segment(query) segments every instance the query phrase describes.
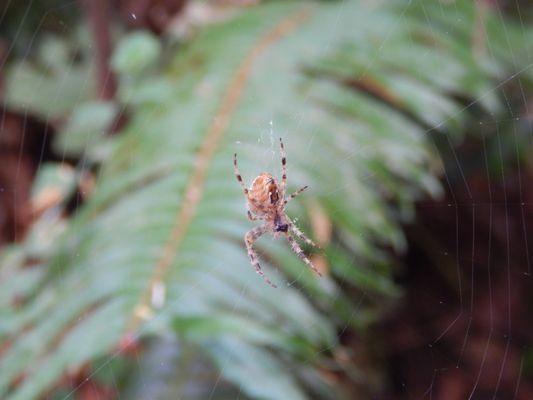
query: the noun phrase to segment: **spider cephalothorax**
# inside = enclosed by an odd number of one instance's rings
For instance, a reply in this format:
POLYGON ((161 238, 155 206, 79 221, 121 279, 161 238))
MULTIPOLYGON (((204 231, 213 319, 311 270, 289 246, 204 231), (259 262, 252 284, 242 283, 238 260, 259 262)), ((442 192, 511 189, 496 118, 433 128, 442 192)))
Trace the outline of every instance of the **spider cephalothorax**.
POLYGON ((282 162, 282 179, 280 184, 270 173, 262 173, 253 180, 250 188, 246 188, 237 166, 237 154, 234 155, 234 166, 235 174, 247 199, 248 205, 248 219, 253 220, 264 220, 264 224, 253 229, 246 233, 245 242, 251 262, 258 274, 262 275, 271 286, 276 287, 263 273, 256 254, 253 248, 253 243, 264 233, 269 232, 276 237, 283 235, 289 242, 294 252, 321 277, 321 274, 306 256, 291 234, 293 234, 308 244, 315 246, 314 242, 305 236, 295 225, 285 213, 285 205, 308 187, 306 185, 285 199, 286 175, 286 158, 283 143, 280 138, 282 162))

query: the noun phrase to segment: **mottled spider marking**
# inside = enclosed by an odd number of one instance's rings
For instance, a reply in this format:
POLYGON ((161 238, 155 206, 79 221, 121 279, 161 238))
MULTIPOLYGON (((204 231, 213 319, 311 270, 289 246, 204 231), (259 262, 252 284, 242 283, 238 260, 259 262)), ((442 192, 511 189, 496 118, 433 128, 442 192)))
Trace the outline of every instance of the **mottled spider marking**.
POLYGON ((251 264, 270 286, 277 287, 266 276, 262 270, 255 251, 252 246, 258 238, 265 233, 269 232, 276 237, 283 235, 288 241, 292 249, 304 263, 310 267, 317 275, 323 276, 307 257, 292 236, 291 232, 297 237, 309 245, 316 247, 315 243, 299 230, 285 213, 285 205, 309 187, 305 186, 290 195, 288 199, 285 198, 285 190, 287 178, 286 169, 286 158, 284 146, 280 137, 280 148, 282 168, 282 179, 280 185, 271 174, 264 172, 257 176, 252 182, 250 189, 246 188, 237 166, 237 154, 234 154, 234 172, 246 198, 248 208, 247 213, 249 220, 264 220, 264 224, 249 231, 245 236, 245 243, 251 264))
POLYGON ((304 234, 294 223, 294 222, 291 221, 290 230, 300 239, 309 245, 313 246, 314 247, 318 247, 315 243, 304 234))
POLYGON ((290 201, 296 197, 308 188, 307 184, 306 186, 303 187, 299 189, 295 192, 290 195, 289 198, 285 199, 284 202, 286 204, 290 201))
POLYGON ((262 276, 266 283, 275 288, 278 287, 273 283, 270 280, 264 273, 262 270, 258 260, 258 257, 252 246, 255 241, 268 230, 265 225, 263 225, 252 229, 245 234, 245 242, 250 260, 251 263, 254 267, 257 273, 262 276))
POLYGON ((286 154, 283 142, 281 138, 280 139, 280 150, 282 169, 282 182, 281 180, 282 195, 284 198, 285 192, 287 178, 286 169, 286 154))
POLYGON ((310 267, 318 276, 322 277, 322 275, 309 259, 307 257, 303 251, 298 244, 290 234, 286 234, 286 237, 292 249, 304 263, 310 267))
POLYGON ((234 172, 237 179, 246 197, 247 195, 248 197, 248 190, 245 185, 244 186, 243 180, 237 165, 237 153, 234 153, 234 172))

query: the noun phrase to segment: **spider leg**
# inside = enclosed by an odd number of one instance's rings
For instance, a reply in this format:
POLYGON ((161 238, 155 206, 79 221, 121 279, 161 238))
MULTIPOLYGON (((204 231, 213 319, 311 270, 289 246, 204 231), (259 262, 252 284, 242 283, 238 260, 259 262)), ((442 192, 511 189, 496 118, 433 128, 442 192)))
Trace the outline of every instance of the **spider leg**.
POLYGON ((247 211, 248 218, 250 221, 263 220, 265 219, 261 217, 259 217, 257 216, 252 214, 250 210, 247 211))
POLYGON ((280 149, 282 168, 282 174, 281 187, 282 195, 284 198, 287 178, 286 171, 286 154, 282 138, 280 138, 280 149))
POLYGON ((306 243, 314 247, 319 247, 310 239, 295 225, 293 221, 290 221, 289 227, 292 232, 299 238, 306 243))
POLYGON ((304 191, 309 187, 307 185, 299 189, 288 197, 284 202, 284 204, 286 204, 294 198, 304 191))
POLYGON ((322 277, 322 275, 318 270, 307 257, 302 250, 298 244, 290 234, 286 234, 286 237, 292 249, 304 263, 310 267, 318 276, 322 277))
POLYGON ((254 228, 246 233, 245 238, 245 242, 250 260, 251 263, 254 267, 257 273, 262 276, 266 283, 275 288, 278 287, 270 281, 266 276, 262 270, 259 263, 257 254, 253 248, 253 243, 263 234, 267 231, 266 225, 265 225, 254 228))
POLYGON ((234 153, 234 172, 237 179, 243 190, 245 196, 248 197, 248 190, 244 184, 243 181, 242 177, 240 174, 237 164, 237 155, 238 154, 234 153))

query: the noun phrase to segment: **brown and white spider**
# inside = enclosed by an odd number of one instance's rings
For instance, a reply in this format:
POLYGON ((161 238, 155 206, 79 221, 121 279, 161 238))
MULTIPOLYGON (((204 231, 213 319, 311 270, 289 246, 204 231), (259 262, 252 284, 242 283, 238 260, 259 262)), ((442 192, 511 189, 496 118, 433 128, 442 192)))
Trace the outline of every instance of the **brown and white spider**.
POLYGON ((308 188, 308 186, 302 187, 285 199, 286 180, 286 155, 281 137, 280 140, 282 170, 282 177, 281 184, 269 173, 262 173, 254 179, 249 189, 244 184, 237 166, 237 153, 234 154, 234 170, 236 177, 240 184, 247 199, 248 210, 247 214, 250 221, 261 220, 266 221, 263 225, 253 228, 245 234, 245 242, 251 263, 255 268, 257 273, 262 276, 267 283, 273 287, 277 287, 265 275, 260 266, 257 255, 253 248, 254 242, 263 234, 269 232, 276 238, 282 235, 287 239, 292 249, 304 263, 308 265, 317 275, 323 276, 306 256, 290 232, 308 244, 316 247, 315 243, 301 232, 290 219, 285 212, 285 205, 291 200, 308 188))

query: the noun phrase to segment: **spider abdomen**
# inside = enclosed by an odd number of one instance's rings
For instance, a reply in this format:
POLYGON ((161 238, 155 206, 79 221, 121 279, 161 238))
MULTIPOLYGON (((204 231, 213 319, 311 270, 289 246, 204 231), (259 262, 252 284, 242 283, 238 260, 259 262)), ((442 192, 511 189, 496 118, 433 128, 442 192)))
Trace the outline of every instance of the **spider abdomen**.
POLYGON ((249 206, 251 212, 257 215, 263 215, 274 212, 277 208, 280 200, 280 193, 277 181, 271 174, 266 173, 262 173, 254 179, 248 193, 249 206))

